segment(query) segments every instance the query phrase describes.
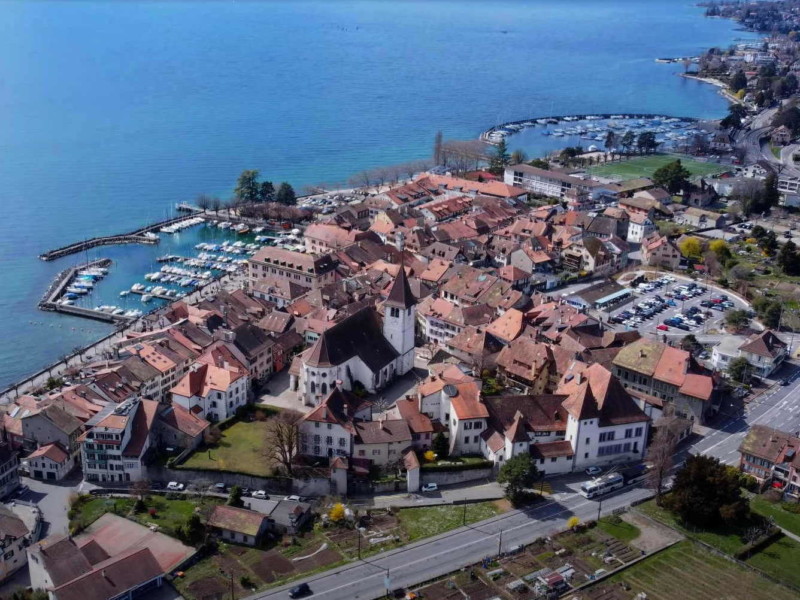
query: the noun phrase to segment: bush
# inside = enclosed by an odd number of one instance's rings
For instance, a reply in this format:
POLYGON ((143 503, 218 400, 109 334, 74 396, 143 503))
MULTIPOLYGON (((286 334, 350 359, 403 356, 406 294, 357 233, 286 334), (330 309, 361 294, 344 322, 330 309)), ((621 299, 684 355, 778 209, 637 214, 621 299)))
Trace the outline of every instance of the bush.
POLYGON ((239 580, 240 584, 243 588, 253 588, 254 586, 252 579, 247 575, 242 575, 239 580))
POLYGON ((141 513, 145 511, 146 507, 145 502, 141 499, 137 499, 135 503, 134 504, 133 509, 134 513, 141 513))
POLYGON ((784 502, 780 504, 782 509, 793 514, 800 514, 800 503, 794 502, 784 502))

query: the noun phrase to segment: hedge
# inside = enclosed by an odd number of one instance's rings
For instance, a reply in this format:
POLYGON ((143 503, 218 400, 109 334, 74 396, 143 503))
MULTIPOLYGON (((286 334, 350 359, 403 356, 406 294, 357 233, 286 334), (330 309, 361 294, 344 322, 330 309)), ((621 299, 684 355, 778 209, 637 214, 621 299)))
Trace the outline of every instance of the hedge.
POLYGON ((738 549, 736 551, 733 555, 737 560, 746 560, 751 556, 777 540, 783 536, 783 532, 778 527, 773 527, 768 533, 751 542, 744 545, 738 549))

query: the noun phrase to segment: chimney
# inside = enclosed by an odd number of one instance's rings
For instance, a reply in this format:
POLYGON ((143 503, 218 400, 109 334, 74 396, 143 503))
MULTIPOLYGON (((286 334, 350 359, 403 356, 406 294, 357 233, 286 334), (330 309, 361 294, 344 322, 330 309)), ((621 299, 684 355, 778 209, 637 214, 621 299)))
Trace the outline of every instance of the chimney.
POLYGON ((349 406, 346 402, 344 405, 343 403, 343 412, 345 416, 348 416, 349 414, 349 406))
POLYGON ((645 353, 643 349, 641 349, 640 348, 639 353, 640 358, 644 358, 645 357, 645 353))
POLYGON ((561 419, 559 412, 557 411, 558 410, 554 411, 554 421, 560 421, 561 419))

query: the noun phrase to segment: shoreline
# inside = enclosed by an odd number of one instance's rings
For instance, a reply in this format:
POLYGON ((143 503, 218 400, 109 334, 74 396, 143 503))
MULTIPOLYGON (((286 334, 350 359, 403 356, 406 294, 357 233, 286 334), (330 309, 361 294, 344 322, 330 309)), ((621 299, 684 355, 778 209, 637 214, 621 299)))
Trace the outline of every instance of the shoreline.
POLYGON ((689 73, 679 73, 679 77, 693 80, 708 84, 718 88, 718 92, 720 95, 731 103, 739 104, 743 104, 745 103, 729 92, 725 83, 715 78, 709 77, 702 77, 698 75, 689 73))
MULTIPOLYGON (((11 394, 15 392, 17 397, 21 394, 20 387, 29 386, 38 378, 52 371, 57 376, 57 368, 66 369, 75 365, 69 363, 77 357, 81 357, 78 363, 82 362, 83 355, 118 337, 124 336, 126 332, 135 331, 137 326, 143 325, 147 317, 166 307, 161 307, 124 326, 117 326, 115 330, 106 335, 79 348, 68 355, 43 367, 31 375, 22 378, 5 386, 0 391, 0 404, 9 403, 11 394)), ((719 80, 683 73, 679 75, 688 79, 693 79, 719 87, 719 94, 729 102, 742 103, 739 99, 732 96, 727 90, 727 86, 719 80)), ((562 116, 539 117, 514 121, 494 126, 484 131, 477 138, 486 142, 485 136, 507 125, 513 125, 533 121, 534 127, 536 119, 556 119, 560 121, 567 117, 576 117, 580 115, 566 115, 562 116)), ((207 289, 216 284, 220 290, 224 283, 242 274, 228 274, 197 289, 191 296, 181 299, 187 302, 193 302, 207 289)), ((624 118, 675 118, 685 122, 697 122, 705 119, 694 117, 673 117, 642 112, 642 113, 616 114, 609 116, 620 116, 624 118)), ((306 196, 298 196, 298 201, 303 197, 313 197, 320 194, 310 194, 306 196)), ((602 112, 584 115, 592 117, 602 115, 602 112)), ((341 190, 329 190, 324 193, 337 193, 341 190)), ((753 32, 747 29, 737 29, 741 31, 753 32)), ((92 357, 99 358, 99 352, 92 357)), ((234 220, 229 215, 227 220, 234 220)))

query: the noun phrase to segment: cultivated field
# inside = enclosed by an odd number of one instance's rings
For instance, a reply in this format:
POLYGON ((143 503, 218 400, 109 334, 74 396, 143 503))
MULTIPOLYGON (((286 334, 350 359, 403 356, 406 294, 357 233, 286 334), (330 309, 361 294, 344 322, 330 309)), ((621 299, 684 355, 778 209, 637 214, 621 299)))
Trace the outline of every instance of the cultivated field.
POLYGON ((727 559, 711 553, 691 541, 684 541, 616 575, 607 582, 592 589, 589 597, 596 600, 632 598, 639 592, 645 592, 649 600, 712 600, 733 599, 764 600, 790 600, 799 597, 796 592, 773 583, 753 572, 743 569, 727 559), (629 588, 624 595, 620 593, 623 585, 629 588))

